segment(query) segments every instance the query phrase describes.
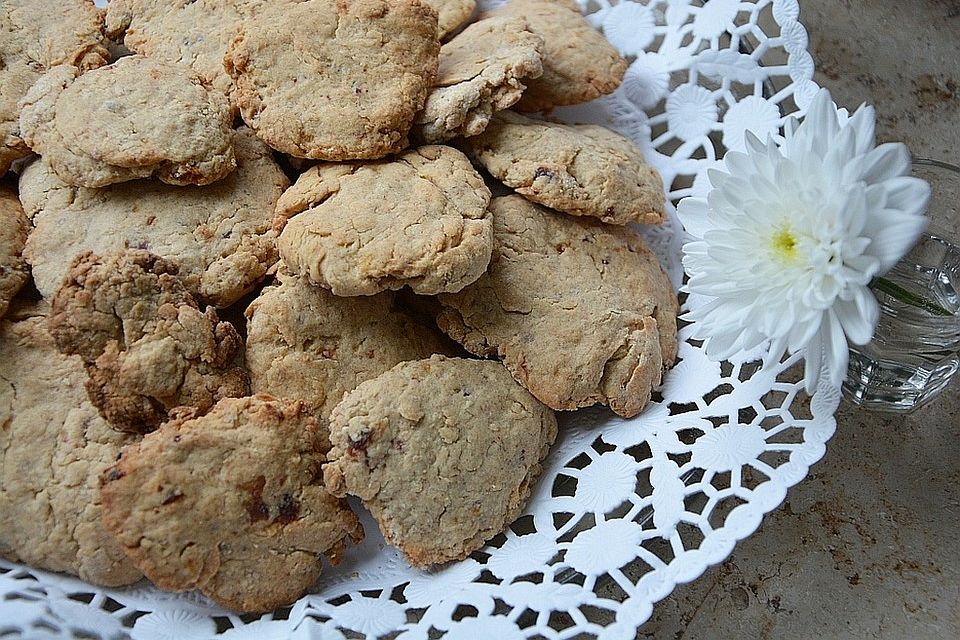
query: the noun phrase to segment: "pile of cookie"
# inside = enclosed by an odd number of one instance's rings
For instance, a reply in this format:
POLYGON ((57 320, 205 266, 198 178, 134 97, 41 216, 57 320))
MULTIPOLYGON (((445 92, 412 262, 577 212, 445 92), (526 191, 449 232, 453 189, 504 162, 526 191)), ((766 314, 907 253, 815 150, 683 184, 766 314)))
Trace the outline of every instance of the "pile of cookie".
POLYGON ((0 556, 114 587, 146 577, 165 590, 199 589, 228 608, 255 613, 293 602, 317 580, 324 557, 334 563, 364 532, 345 496, 356 496, 413 566, 463 559, 519 516, 558 430, 554 412, 603 403, 625 418, 639 414, 675 357, 677 298, 658 262, 629 224, 662 222, 665 198, 660 178, 628 140, 602 127, 560 124, 528 114, 592 100, 617 88, 627 63, 583 18, 573 0, 516 0, 478 17, 472 0, 111 0, 103 13, 86 0, 0 0, 0 250, 0 441, 0 556))

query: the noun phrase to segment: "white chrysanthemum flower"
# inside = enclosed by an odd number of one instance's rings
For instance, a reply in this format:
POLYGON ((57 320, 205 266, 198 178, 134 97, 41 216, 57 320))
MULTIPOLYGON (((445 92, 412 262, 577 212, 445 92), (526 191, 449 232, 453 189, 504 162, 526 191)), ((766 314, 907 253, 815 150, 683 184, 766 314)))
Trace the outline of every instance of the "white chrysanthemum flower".
POLYGON ((870 341, 879 318, 878 304, 868 286, 872 279, 890 269, 913 245, 926 224, 924 215, 930 192, 928 183, 909 176, 912 158, 904 144, 874 145, 875 114, 872 107, 863 106, 851 117, 836 107, 826 90, 820 90, 801 125, 788 121, 784 142, 778 146, 771 138, 765 143, 748 133, 746 153, 728 152, 724 159, 726 171, 710 171, 711 188, 707 198, 686 198, 678 205, 678 214, 688 232, 697 239, 685 245, 683 263, 689 278, 684 290, 707 297, 707 302, 683 316, 694 324, 694 337, 703 340, 709 357, 723 360, 742 350, 754 350, 769 342, 768 358, 779 360, 786 353, 804 352, 807 390, 814 391, 822 368, 828 371, 831 384, 839 386, 845 375, 848 359, 848 340, 859 345, 870 341))

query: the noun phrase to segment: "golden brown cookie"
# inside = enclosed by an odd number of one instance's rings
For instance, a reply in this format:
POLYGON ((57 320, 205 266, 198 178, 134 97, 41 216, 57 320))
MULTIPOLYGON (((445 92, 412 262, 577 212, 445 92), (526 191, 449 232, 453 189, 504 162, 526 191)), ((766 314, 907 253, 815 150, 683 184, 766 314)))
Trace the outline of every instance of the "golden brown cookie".
POLYGON ((511 0, 488 15, 505 16, 520 16, 526 18, 532 31, 543 38, 543 75, 527 82, 527 88, 516 107, 523 111, 542 111, 557 106, 582 103, 612 92, 619 86, 628 64, 604 37, 584 19, 577 4, 571 0, 511 0))
POLYGON ((390 160, 375 163, 321 164, 306 171, 278 202, 278 218, 289 219, 278 240, 279 253, 290 270, 341 296, 369 295, 408 286, 417 293, 428 295, 458 291, 475 280, 487 269, 492 243, 492 223, 487 209, 491 193, 462 152, 446 146, 424 146, 390 160))
POLYGON ((325 433, 300 402, 278 400, 260 395, 247 398, 222 400, 205 417, 178 416, 136 444, 124 448, 120 459, 100 476, 104 523, 142 572, 160 588, 175 591, 198 589, 223 606, 243 612, 263 612, 294 602, 316 581, 322 569, 321 553, 335 563, 350 539, 358 543, 362 538, 362 526, 347 505, 328 494, 322 483, 321 465, 327 450, 325 433))
POLYGON ((204 187, 174 187, 154 181, 134 181, 97 189, 70 186, 61 181, 41 159, 26 167, 20 179, 20 199, 34 226, 23 255, 31 265, 36 286, 45 298, 51 298, 62 282, 74 257, 85 250, 103 254, 128 248, 144 249, 176 263, 184 286, 202 302, 225 308, 253 288, 277 259, 273 215, 277 201, 290 182, 274 160, 271 151, 246 128, 236 131, 234 140, 238 169, 222 180, 204 187))
POLYGON ((473 354, 499 357, 518 381, 543 403, 557 410, 570 410, 599 403, 608 404, 619 416, 633 417, 643 409, 661 378, 663 368, 673 363, 677 348, 677 298, 658 261, 632 229, 556 214, 515 195, 492 199, 491 208, 494 219, 495 244, 489 272, 458 294, 443 294, 439 297, 444 309, 437 320, 441 328, 473 354))
POLYGON ((411 564, 422 567, 467 557, 519 516, 541 469, 540 464, 558 433, 555 415, 515 382, 498 362, 434 357, 430 359, 403 363, 374 379, 361 384, 332 411, 330 463, 323 468, 327 486, 336 495, 357 495, 374 515, 387 541, 401 549, 411 564))
POLYGON ((329 160, 375 159, 406 147, 408 131, 437 75, 439 45, 435 11, 415 0, 304 0, 271 4, 244 21, 239 34, 231 43, 223 62, 236 83, 236 96, 243 118, 269 146, 295 157, 329 160))
POLYGON ((115 429, 142 434, 159 426, 174 408, 186 406, 203 415, 221 398, 246 396, 250 388, 246 373, 236 363, 242 351, 242 340, 230 322, 221 322, 213 306, 202 311, 177 277, 176 264, 143 250, 128 250, 99 257, 89 252, 81 253, 71 266, 67 278, 54 297, 48 325, 61 353, 81 355, 89 375, 85 384, 91 401, 115 429))
POLYGON ((417 117, 414 134, 428 142, 440 142, 459 136, 477 135, 483 131, 493 113, 508 108, 519 100, 525 88, 524 81, 539 77, 542 73, 541 59, 543 39, 530 31, 524 18, 516 16, 496 16, 474 23, 441 47, 438 80, 428 96, 423 110, 417 117))
POLYGON ((48 163, 61 180, 75 186, 100 187, 119 182, 153 176, 166 183, 177 185, 203 185, 219 180, 236 168, 233 144, 232 113, 226 98, 205 86, 200 76, 186 67, 134 55, 82 75, 74 66, 62 65, 52 68, 37 81, 21 103, 20 128, 24 141, 48 163))
POLYGON ((113 431, 87 399, 82 385, 86 376, 81 358, 60 354, 47 330, 44 316, 24 311, 20 322, 0 321, 0 496, 0 556, 44 569, 74 574, 91 583, 114 587, 135 582, 142 576, 101 524, 101 504, 97 488, 99 473, 113 462, 124 444, 132 442, 134 437, 113 431))
POLYGON ((373 296, 342 298, 282 271, 278 276, 278 285, 266 288, 247 310, 246 361, 254 392, 303 400, 324 425, 331 410, 348 391, 403 361, 425 358, 435 353, 448 353, 449 349, 442 339, 398 307, 394 293, 386 292, 373 296))
POLYGON ((0 175, 4 174, 14 160, 29 155, 30 149, 19 136, 19 102, 46 69, 62 64, 72 65, 83 71, 106 64, 109 60, 102 28, 102 17, 91 0, 0 0, 0 175))
POLYGON ((23 258, 22 253, 30 228, 30 224, 25 215, 15 192, 5 187, 0 187, 0 318, 4 317, 11 301, 23 285, 30 280, 29 267, 23 258))
POLYGON ((472 157, 494 177, 532 201, 572 215, 594 217, 611 224, 624 225, 633 222, 655 224, 664 222, 666 197, 660 174, 645 162, 639 151, 631 141, 603 127, 592 125, 567 125, 536 120, 508 111, 504 111, 494 116, 485 132, 463 142, 472 157))
POLYGON ((476 6, 475 0, 425 0, 425 4, 431 7, 438 14, 438 32, 441 39, 453 32, 469 19, 476 6))

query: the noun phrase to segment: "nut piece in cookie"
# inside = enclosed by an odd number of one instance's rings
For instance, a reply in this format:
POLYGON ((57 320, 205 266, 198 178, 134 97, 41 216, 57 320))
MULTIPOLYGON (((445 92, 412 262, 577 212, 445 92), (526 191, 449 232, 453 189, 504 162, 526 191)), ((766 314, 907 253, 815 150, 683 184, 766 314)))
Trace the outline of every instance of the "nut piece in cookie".
POLYGON ((660 174, 645 162, 639 150, 630 140, 601 126, 591 125, 567 125, 536 120, 505 110, 494 116, 485 132, 464 142, 469 154, 493 176, 532 201, 572 215, 593 217, 610 224, 624 225, 633 222, 655 224, 664 222, 666 197, 660 174))
POLYGON ((435 333, 398 308, 394 292, 386 292, 372 296, 341 298, 300 278, 281 272, 278 276, 278 285, 266 288, 247 310, 246 362, 254 392, 303 400, 324 426, 331 410, 346 393, 365 380, 373 378, 401 362, 429 357, 433 354, 450 352, 442 335, 435 333))
POLYGON ((8 560, 27 563, 37 568, 73 574, 91 583, 107 586, 119 586, 137 582, 142 576, 102 524, 98 482, 100 472, 114 462, 122 446, 135 438, 112 430, 89 402, 82 386, 86 376, 81 358, 60 354, 47 330, 42 311, 21 309, 22 321, 0 321, 0 482, 0 555, 8 560))
POLYGON ((421 567, 464 558, 519 517, 541 468, 541 463, 558 432, 554 414, 518 385, 497 362, 434 357, 428 360, 403 363, 347 394, 331 415, 331 439, 333 443, 323 474, 328 487, 335 495, 357 495, 377 520, 386 540, 399 548, 413 565, 421 567))
POLYGON ((474 354, 499 357, 517 380, 542 402, 556 410, 571 410, 603 402, 624 418, 637 415, 648 402, 653 388, 660 383, 663 368, 674 363, 677 347, 677 298, 660 264, 633 230, 583 219, 559 215, 515 195, 493 199, 490 206, 494 219, 495 244, 489 272, 458 294, 442 294, 439 299, 444 308, 437 320, 442 329, 474 354))
POLYGON ((417 293, 426 295, 458 291, 477 279, 487 269, 492 243, 492 221, 487 209, 491 193, 463 153, 448 146, 424 146, 390 160, 366 164, 322 164, 307 170, 280 200, 277 211, 280 225, 289 218, 278 240, 278 251, 289 269, 340 296, 370 295, 407 286, 417 293))
POLYGON ((30 280, 29 267, 21 255, 30 229, 30 224, 25 215, 15 192, 5 187, 0 186, 0 319, 5 315, 13 298, 24 284, 30 280))
POLYGON ((245 371, 234 364, 242 350, 242 340, 230 322, 220 322, 213 306, 202 312, 177 277, 177 265, 143 250, 129 250, 100 258, 88 252, 78 255, 53 300, 48 326, 61 352, 79 355, 86 363, 89 376, 86 386, 91 401, 110 424, 120 431, 147 433, 166 420, 171 409, 185 406, 202 415, 222 398, 246 396, 250 388, 245 371))
POLYGON ((453 32, 469 19, 476 6, 475 0, 424 0, 424 3, 430 7, 437 13, 438 19, 438 35, 442 39, 453 32))
POLYGON ((272 3, 244 21, 239 34, 231 43, 223 63, 236 82, 236 96, 243 118, 269 146, 295 157, 328 160, 373 159, 401 150, 407 143, 407 134, 417 112, 422 108, 428 90, 436 79, 439 47, 436 13, 418 0, 308 0, 272 3))
POLYGON ((198 589, 225 607, 244 612, 264 612, 297 600, 321 575, 321 553, 335 563, 350 539, 358 543, 363 536, 360 523, 346 504, 331 496, 323 487, 321 467, 327 449, 325 433, 301 403, 260 395, 248 398, 222 400, 205 417, 178 416, 136 444, 124 448, 120 459, 100 476, 104 524, 147 577, 161 588, 174 591, 198 589))
POLYGON ((75 256, 87 250, 102 255, 129 247, 147 250, 177 264, 181 281, 200 302, 226 308, 255 286, 277 259, 273 216, 276 202, 290 183, 268 149, 248 128, 240 128, 233 136, 238 168, 224 179, 203 187, 180 188, 153 181, 134 181, 97 189, 69 186, 57 177, 43 160, 27 165, 20 179, 20 199, 34 226, 23 253, 30 265, 37 288, 48 300, 56 292, 75 256))
POLYGON ((197 74, 186 67, 138 56, 127 56, 112 64, 81 75, 77 68, 67 65, 54 67, 38 80, 21 102, 20 129, 24 141, 48 162, 56 174, 69 185, 95 187, 153 176, 166 183, 177 185, 205 185, 220 179, 235 169, 231 110, 224 96, 207 88, 197 74))
POLYGON ((584 19, 577 4, 571 0, 511 0, 487 15, 508 16, 521 16, 527 19, 531 30, 543 38, 543 75, 527 82, 527 88, 516 107, 523 111, 542 111, 557 106, 583 103, 612 92, 619 86, 627 67, 627 62, 603 36, 584 19))
POLYGON ((0 0, 0 175, 4 174, 14 160, 29 155, 30 149, 19 136, 19 102, 46 69, 62 64, 69 64, 83 71, 106 64, 110 60, 105 44, 100 13, 91 0, 0 0))
POLYGON ((418 115, 415 130, 416 135, 428 142, 441 142, 459 136, 477 135, 485 129, 493 113, 508 108, 519 100, 525 88, 524 80, 540 77, 542 73, 541 55, 543 39, 529 30, 525 19, 518 16, 495 16, 470 25, 441 48, 438 80, 428 96, 423 111, 418 115))

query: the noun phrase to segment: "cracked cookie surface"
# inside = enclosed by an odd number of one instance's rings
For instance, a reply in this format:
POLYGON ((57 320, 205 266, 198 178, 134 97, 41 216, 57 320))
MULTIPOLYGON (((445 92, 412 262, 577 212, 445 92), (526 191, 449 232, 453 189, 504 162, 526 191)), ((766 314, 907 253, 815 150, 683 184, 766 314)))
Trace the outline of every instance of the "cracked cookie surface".
POLYGON ((404 148, 410 127, 436 77, 439 47, 436 12, 416 0, 306 0, 271 4, 244 21, 236 38, 231 43, 223 62, 236 83, 236 96, 243 118, 269 146, 295 157, 328 160, 375 159, 404 148))
POLYGON ((472 24, 441 47, 438 78, 435 86, 428 95, 423 111, 418 115, 415 131, 418 136, 428 142, 439 142, 459 136, 478 135, 486 127, 493 113, 508 108, 519 100, 526 86, 524 81, 538 77, 542 74, 541 58, 543 45, 543 39, 529 30, 525 19, 518 16, 494 16, 472 24))
POLYGON ((236 168, 233 145, 232 114, 226 97, 205 87, 200 76, 186 67, 134 55, 81 75, 75 67, 63 65, 52 68, 36 82, 21 103, 20 127, 22 137, 33 150, 43 156, 60 179, 71 185, 93 187, 153 176, 166 183, 177 185, 205 185, 220 179, 236 168))
POLYGON ((254 392, 303 400, 324 426, 331 410, 348 391, 403 361, 420 359, 449 351, 441 338, 397 307, 395 293, 386 292, 372 296, 341 298, 298 277, 282 272, 278 275, 278 285, 266 288, 247 310, 246 361, 254 392))
POLYGON ((23 255, 31 265, 37 288, 46 299, 52 297, 63 280, 74 257, 84 251, 104 254, 130 247, 144 249, 176 263, 184 286, 202 302, 225 308, 253 288, 277 259, 273 219, 275 204, 289 183, 270 150, 245 127, 233 134, 238 170, 209 186, 182 188, 151 181, 137 181, 96 189, 66 186, 41 160, 31 163, 20 177, 20 199, 34 226, 23 255))
POLYGON ((0 185, 0 318, 4 317, 14 296, 30 280, 29 267, 21 255, 31 226, 25 215, 15 192, 0 185))
POLYGON ((341 296, 367 295, 408 286, 415 292, 426 295, 458 291, 475 280, 486 270, 492 245, 492 223, 487 208, 491 194, 464 154, 448 146, 424 146, 387 161, 368 164, 324 164, 309 168, 281 198, 277 209, 280 220, 288 219, 278 241, 279 253, 290 270, 341 296))
POLYGON ((122 446, 135 438, 112 430, 88 400, 83 388, 85 374, 81 358, 60 354, 48 332, 42 312, 22 312, 25 318, 16 322, 0 321, 0 440, 0 555, 10 560, 27 563, 38 568, 76 575, 94 584, 117 587, 135 582, 142 576, 102 525, 97 475, 114 461, 122 446))
POLYGON ((633 230, 557 214, 515 195, 492 199, 495 242, 489 272, 458 294, 441 294, 443 308, 437 320, 441 328, 473 354, 499 357, 517 380, 543 403, 557 410, 570 410, 599 403, 607 404, 622 417, 636 416, 648 402, 653 388, 660 382, 663 368, 673 363, 677 348, 676 324, 677 298, 662 267, 633 230))
POLYGON ((664 222, 666 197, 659 173, 645 162, 640 152, 631 141, 603 127, 594 125, 568 125, 536 120, 508 111, 495 115, 487 129, 479 135, 463 141, 470 155, 494 177, 532 201, 572 215, 593 217, 610 224, 624 225, 633 222, 656 224, 664 222))
POLYGON ((48 325, 60 351, 81 356, 89 371, 86 386, 91 401, 110 424, 123 432, 147 432, 166 420, 170 411, 183 405, 203 414, 222 398, 246 396, 250 388, 245 371, 234 364, 242 351, 242 340, 230 322, 221 322, 212 306, 202 311, 177 277, 176 264, 142 250, 130 250, 101 257, 88 252, 77 257, 52 302, 48 325))
POLYGON ((589 101, 614 91, 620 84, 628 64, 604 37, 584 19, 577 4, 572 0, 511 0, 487 15, 521 16, 527 19, 531 30, 543 38, 543 73, 539 78, 531 80, 516 107, 523 111, 542 111, 557 106, 576 104, 589 101))
POLYGON ((83 71, 106 64, 110 58, 102 31, 102 17, 91 0, 0 0, 0 175, 4 174, 14 160, 29 155, 30 150, 19 135, 20 101, 45 70, 60 64, 70 64, 83 71))
POLYGON ((331 438, 333 445, 323 472, 327 485, 335 495, 357 495, 373 513, 387 541, 401 549, 411 564, 421 567, 464 558, 518 517, 542 468, 540 464, 558 433, 555 415, 515 382, 498 362, 438 357, 403 363, 348 393, 331 415, 331 438))
POLYGON ((321 467, 327 449, 325 433, 301 403, 259 395, 247 398, 224 398, 205 416, 179 415, 142 439, 139 443, 124 448, 118 461, 100 475, 104 523, 142 572, 160 588, 176 591, 199 589, 219 604, 243 612, 263 612, 294 602, 316 581, 322 569, 321 553, 335 563, 350 539, 358 543, 362 538, 362 526, 346 504, 331 496, 323 487, 321 467))

